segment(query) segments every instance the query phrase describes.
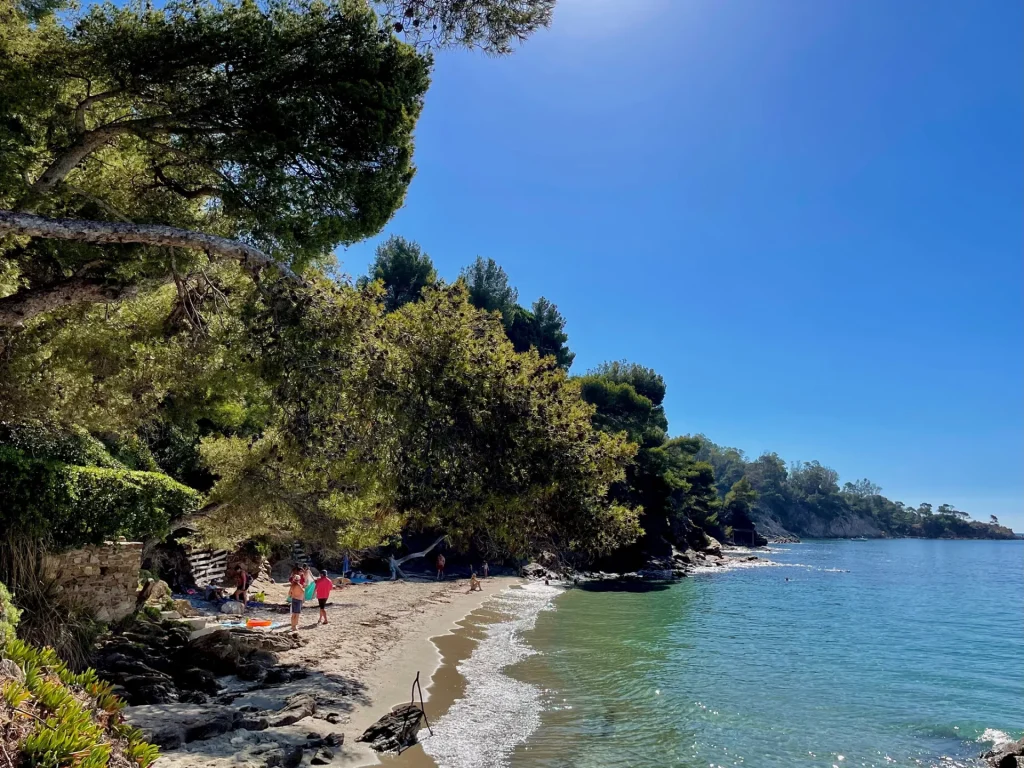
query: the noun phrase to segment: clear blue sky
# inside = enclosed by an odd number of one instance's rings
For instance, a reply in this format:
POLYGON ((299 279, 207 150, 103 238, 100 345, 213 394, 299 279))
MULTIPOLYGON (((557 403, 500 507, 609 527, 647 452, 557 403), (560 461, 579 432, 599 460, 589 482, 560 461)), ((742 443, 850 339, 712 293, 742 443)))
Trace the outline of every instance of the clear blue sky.
MULTIPOLYGON (((629 359, 657 369, 668 380, 667 412, 673 434, 699 432, 754 455, 773 449, 789 460, 821 460, 848 481, 867 475, 895 500, 954 504, 980 518, 993 514, 1024 531, 1024 143, 1024 5, 1012 0, 791 0, 723 3, 716 0, 560 0, 552 28, 537 34, 514 56, 498 60, 470 53, 441 53, 416 137, 417 174, 405 204, 386 230, 420 241, 449 280, 478 254, 494 258, 508 271, 525 305, 544 294, 564 312, 577 374, 607 359, 629 359)), ((377 240, 340 252, 346 271, 364 274, 377 240)))

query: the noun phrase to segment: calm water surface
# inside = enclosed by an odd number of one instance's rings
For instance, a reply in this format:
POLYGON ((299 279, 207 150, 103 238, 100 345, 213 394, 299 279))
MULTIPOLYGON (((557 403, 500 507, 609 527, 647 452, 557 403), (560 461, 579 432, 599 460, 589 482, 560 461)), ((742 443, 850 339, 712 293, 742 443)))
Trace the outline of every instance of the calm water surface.
POLYGON ((593 768, 609 766, 646 766, 790 768, 801 766, 972 766, 985 738, 1019 736, 1024 728, 1024 542, 900 541, 830 541, 777 546, 768 557, 778 565, 745 568, 692 577, 665 589, 640 593, 569 591, 552 602, 550 594, 511 598, 529 604, 526 618, 500 626, 466 663, 467 697, 452 720, 449 740, 439 739, 435 754, 442 766, 509 765, 513 768, 593 768), (524 696, 536 712, 530 728, 500 745, 480 732, 523 717, 524 696), (513 678, 501 688, 498 673, 513 678))

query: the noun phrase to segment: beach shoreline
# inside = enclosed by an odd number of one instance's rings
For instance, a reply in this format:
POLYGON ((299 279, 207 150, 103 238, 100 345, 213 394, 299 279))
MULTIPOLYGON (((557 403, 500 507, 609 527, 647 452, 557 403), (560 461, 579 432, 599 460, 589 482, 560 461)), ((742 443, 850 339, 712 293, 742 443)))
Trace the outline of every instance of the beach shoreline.
MULTIPOLYGON (((431 681, 443 659, 435 640, 458 630, 459 624, 491 598, 521 580, 515 577, 497 576, 481 581, 482 591, 469 592, 469 579, 456 578, 444 581, 399 581, 347 586, 333 592, 328 607, 329 625, 317 625, 316 603, 304 609, 298 630, 303 646, 279 653, 280 664, 306 669, 307 676, 284 684, 250 689, 235 698, 230 706, 241 709, 279 710, 288 706, 289 699, 301 694, 312 695, 317 703, 317 713, 284 726, 257 730, 232 730, 209 739, 191 741, 179 749, 164 752, 153 768, 183 768, 201 765, 216 768, 266 765, 267 749, 302 745, 314 734, 322 738, 343 735, 343 744, 335 749, 330 765, 351 768, 381 764, 380 756, 367 745, 356 741, 365 729, 397 705, 408 702, 412 685, 418 671, 425 703, 432 718, 441 715, 430 711, 431 681)), ((287 589, 286 584, 273 584, 266 588, 267 607, 248 611, 248 618, 281 620, 287 589)))
MULTIPOLYGON (((465 627, 471 616, 482 609, 486 601, 521 580, 515 577, 502 576, 481 580, 481 591, 467 593, 469 580, 454 582, 461 587, 446 594, 453 594, 451 605, 424 617, 418 628, 403 634, 393 646, 382 654, 374 666, 366 670, 365 679, 371 701, 355 708, 346 727, 345 752, 336 758, 335 764, 358 768, 382 764, 380 755, 364 744, 357 744, 354 739, 395 705, 409 702, 412 691, 412 683, 418 673, 428 716, 434 721, 445 713, 452 702, 444 699, 439 709, 432 707, 442 690, 433 679, 446 663, 450 663, 439 644, 465 627)), ((434 764, 424 755, 425 765, 434 764)))

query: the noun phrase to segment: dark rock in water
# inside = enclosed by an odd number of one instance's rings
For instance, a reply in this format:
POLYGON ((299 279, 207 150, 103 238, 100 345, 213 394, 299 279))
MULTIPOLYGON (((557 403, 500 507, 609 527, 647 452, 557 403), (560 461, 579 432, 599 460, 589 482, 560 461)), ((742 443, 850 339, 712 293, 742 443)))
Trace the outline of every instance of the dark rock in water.
POLYGON ((1015 742, 1003 745, 984 753, 982 757, 988 764, 994 768, 1018 768, 1024 765, 1024 738, 1015 742))
POLYGON ((215 705, 204 706, 184 703, 172 703, 126 707, 124 711, 125 721, 142 730, 148 741, 164 749, 174 749, 193 741, 211 738, 234 729, 240 718, 240 713, 230 707, 215 705))
POLYGON ((416 743, 416 736, 423 718, 423 712, 415 704, 405 704, 393 708, 391 712, 385 715, 372 725, 359 737, 356 741, 369 743, 371 748, 379 752, 399 751, 416 743))
POLYGON ((341 747, 344 743, 344 733, 338 732, 334 732, 325 737, 324 744, 330 747, 341 747))

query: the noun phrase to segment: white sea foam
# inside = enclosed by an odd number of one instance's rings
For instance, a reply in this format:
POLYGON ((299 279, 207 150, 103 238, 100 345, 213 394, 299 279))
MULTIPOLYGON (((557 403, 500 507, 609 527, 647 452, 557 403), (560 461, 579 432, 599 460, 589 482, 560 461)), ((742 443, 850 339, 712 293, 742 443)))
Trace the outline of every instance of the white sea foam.
POLYGON ((1014 741, 1013 737, 1003 731, 991 728, 987 728, 978 739, 978 742, 985 743, 990 743, 994 748, 998 748, 1014 741))
POLYGON ((486 634, 469 657, 456 667, 466 682, 466 692, 433 727, 433 737, 424 731, 419 734, 424 750, 442 768, 492 768, 505 765, 515 747, 524 742, 540 726, 541 688, 512 679, 504 674, 505 668, 535 653, 522 639, 522 632, 532 629, 540 612, 551 609, 553 599, 563 591, 555 587, 538 583, 529 583, 518 589, 509 589, 494 598, 487 606, 510 616, 509 620, 489 625, 486 634))

